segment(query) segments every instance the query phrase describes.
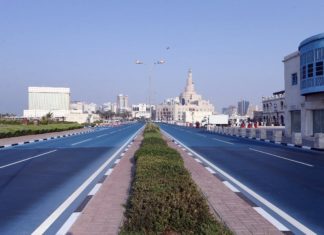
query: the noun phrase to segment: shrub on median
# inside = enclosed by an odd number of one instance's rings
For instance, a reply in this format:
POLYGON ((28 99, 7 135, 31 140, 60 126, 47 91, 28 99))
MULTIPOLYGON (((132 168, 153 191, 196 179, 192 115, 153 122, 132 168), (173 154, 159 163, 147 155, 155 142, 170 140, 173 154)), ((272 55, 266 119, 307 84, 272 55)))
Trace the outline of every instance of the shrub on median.
POLYGON ((132 190, 125 213, 126 220, 122 229, 121 234, 232 234, 223 224, 218 223, 210 213, 207 203, 205 199, 191 178, 190 174, 184 167, 182 158, 176 150, 169 148, 159 132, 158 127, 149 124, 146 128, 144 134, 144 139, 140 148, 136 153, 136 172, 132 186, 132 190))

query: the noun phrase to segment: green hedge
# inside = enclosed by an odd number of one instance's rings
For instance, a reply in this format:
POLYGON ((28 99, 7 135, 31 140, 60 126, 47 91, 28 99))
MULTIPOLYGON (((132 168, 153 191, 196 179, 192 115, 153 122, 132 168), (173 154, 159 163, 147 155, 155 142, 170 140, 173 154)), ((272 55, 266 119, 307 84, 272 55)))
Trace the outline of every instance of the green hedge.
POLYGON ((215 220, 209 211, 207 203, 205 199, 191 178, 190 173, 185 169, 182 158, 176 150, 169 148, 163 139, 157 127, 152 124, 148 124, 144 133, 144 139, 140 149, 135 153, 136 165, 136 171, 129 200, 126 209, 125 215, 126 219, 120 233, 124 235, 129 234, 231 234, 231 232, 223 225, 215 220))
POLYGON ((6 125, 0 124, 0 138, 4 138, 21 136, 35 134, 41 134, 45 133, 63 131, 77 129, 82 128, 83 126, 76 123, 63 123, 59 124, 55 124, 41 125, 36 126, 32 125, 6 125))

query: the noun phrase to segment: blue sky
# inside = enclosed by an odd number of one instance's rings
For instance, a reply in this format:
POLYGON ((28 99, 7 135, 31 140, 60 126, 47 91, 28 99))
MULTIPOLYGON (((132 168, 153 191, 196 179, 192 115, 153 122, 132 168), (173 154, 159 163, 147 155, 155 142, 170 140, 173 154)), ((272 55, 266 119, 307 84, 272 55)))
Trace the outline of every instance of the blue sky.
POLYGON ((299 43, 306 38, 324 31, 324 1, 318 0, 279 0, 267 1, 253 0, 241 1, 237 0, 183 1, 178 0, 144 1, 108 1, 38 0, 22 1, 0 0, 0 112, 13 112, 22 115, 22 110, 27 108, 27 86, 50 86, 71 87, 72 99, 98 103, 115 101, 117 93, 127 94, 131 103, 148 102, 148 77, 152 72, 153 101, 159 104, 164 98, 177 96, 184 89, 188 68, 192 69, 196 90, 205 98, 211 100, 218 110, 231 104, 237 104, 238 99, 246 99, 256 104, 260 103, 262 97, 284 88, 282 59, 286 55, 297 50, 299 43), (166 60, 166 64, 153 66, 153 63, 162 58, 166 60), (134 65, 136 58, 144 61, 144 65, 134 65), (165 50, 168 45, 171 50, 165 50))

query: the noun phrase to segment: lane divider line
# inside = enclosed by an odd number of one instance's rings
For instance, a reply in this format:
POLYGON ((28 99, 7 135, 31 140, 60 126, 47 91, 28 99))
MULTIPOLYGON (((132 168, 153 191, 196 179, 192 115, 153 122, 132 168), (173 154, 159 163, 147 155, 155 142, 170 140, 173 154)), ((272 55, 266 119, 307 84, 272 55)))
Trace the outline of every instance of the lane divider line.
POLYGON ((91 138, 78 142, 71 144, 71 146, 73 146, 86 142, 93 140, 93 138, 91 138))
POLYGON ((274 154, 266 152, 252 148, 250 148, 248 149, 256 152, 263 153, 263 154, 271 156, 282 159, 296 163, 304 165, 310 167, 314 167, 314 165, 313 165, 299 161, 291 159, 284 157, 274 154))
POLYGON ((225 143, 233 145, 234 143, 222 140, 215 138, 211 138, 214 140, 225 143))
POLYGON ((44 152, 46 153, 39 154, 35 156, 31 157, 21 160, 8 164, 1 166, 0 165, 0 169, 1 169, 14 165, 18 164, 22 162, 23 162, 36 158, 52 153, 58 151, 56 150, 51 150, 53 151, 44 152))

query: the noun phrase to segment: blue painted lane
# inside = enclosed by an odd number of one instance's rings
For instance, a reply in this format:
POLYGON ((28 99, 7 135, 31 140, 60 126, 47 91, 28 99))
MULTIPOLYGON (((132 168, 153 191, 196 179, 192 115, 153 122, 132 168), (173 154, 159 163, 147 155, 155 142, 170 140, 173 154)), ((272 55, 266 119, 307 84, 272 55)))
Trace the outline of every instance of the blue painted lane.
MULTIPOLYGON (((82 183, 117 151, 132 135, 142 127, 142 124, 133 124, 131 125, 118 127, 91 133, 82 136, 84 139, 93 138, 93 140, 74 146, 71 144, 83 139, 68 138, 60 139, 60 141, 48 141, 23 146, 19 146, 0 151, 0 166, 9 165, 0 169, 0 234, 30 234, 79 187, 82 183), (95 137, 109 132, 109 135, 96 138, 95 137), (48 153, 35 158, 29 158, 43 153, 48 153), (117 132, 111 134, 112 129, 117 132), (69 143, 67 145, 64 140, 69 143)), ((60 219, 61 223, 54 224, 46 234, 55 234, 58 230, 69 214, 65 212, 60 219)), ((79 205, 75 203, 66 210, 71 212, 79 205)), ((87 189, 89 191, 95 182, 87 189)), ((78 198, 78 202, 82 201, 82 198, 78 198)), ((81 194, 84 198, 87 193, 81 194)))
POLYGON ((284 147, 284 146, 241 138, 214 134, 204 133, 199 130, 173 126, 169 125, 161 125, 161 128, 198 153, 214 164, 228 173, 245 185, 296 219, 303 224, 319 234, 324 234, 324 226, 323 222, 324 214, 324 153, 294 148, 284 147))

